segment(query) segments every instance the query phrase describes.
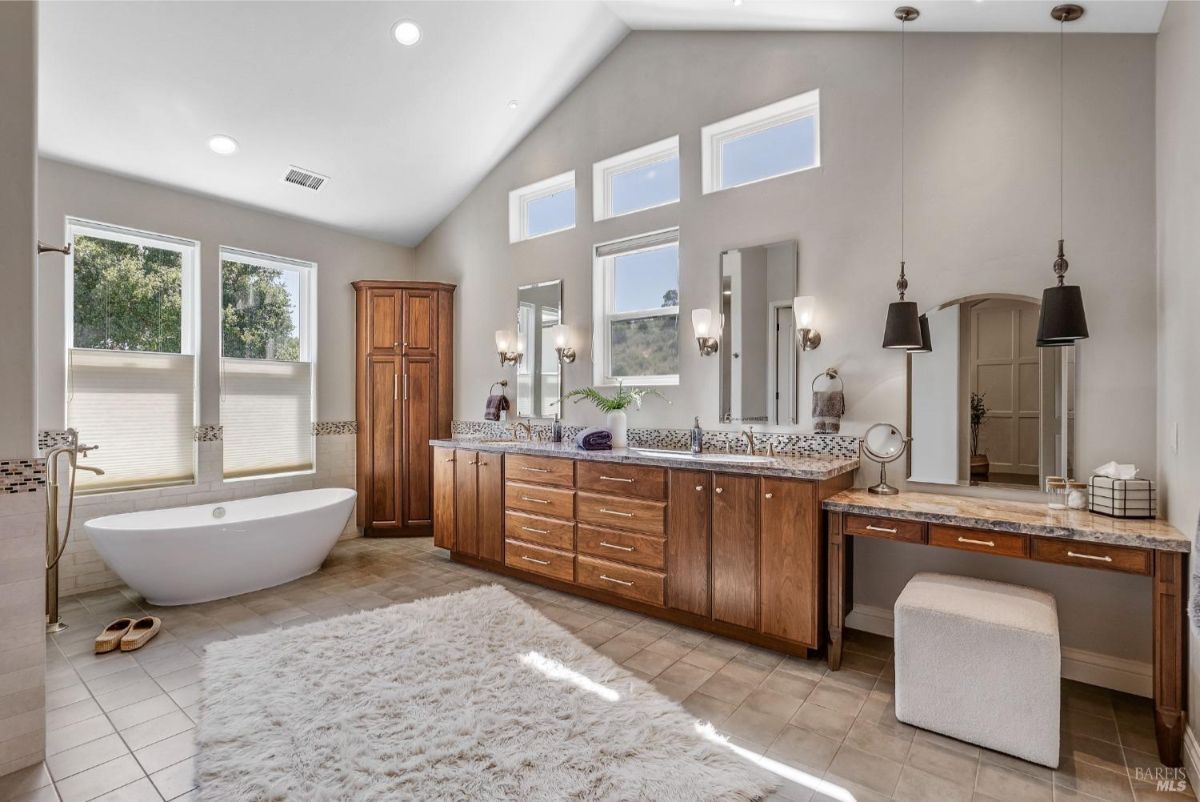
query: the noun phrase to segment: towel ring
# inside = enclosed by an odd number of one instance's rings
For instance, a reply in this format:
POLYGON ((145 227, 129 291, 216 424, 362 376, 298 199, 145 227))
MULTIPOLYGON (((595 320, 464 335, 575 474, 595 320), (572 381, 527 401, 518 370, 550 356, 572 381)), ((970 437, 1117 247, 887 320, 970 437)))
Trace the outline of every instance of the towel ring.
POLYGON ((489 389, 489 396, 494 394, 492 391, 499 385, 502 389, 507 388, 508 384, 507 379, 502 379, 493 383, 489 389))
POLYGON ((838 381, 838 389, 844 391, 844 384, 836 368, 829 368, 815 376, 809 391, 815 392, 815 386, 818 380, 824 377, 832 381, 838 381))

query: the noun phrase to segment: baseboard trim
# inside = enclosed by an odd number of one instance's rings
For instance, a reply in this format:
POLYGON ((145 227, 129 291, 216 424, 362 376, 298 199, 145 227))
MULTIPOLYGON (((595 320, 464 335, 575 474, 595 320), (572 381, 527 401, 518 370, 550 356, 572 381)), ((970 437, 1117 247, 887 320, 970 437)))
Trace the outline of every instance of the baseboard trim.
MULTIPOLYGON (((1153 681, 1152 666, 1148 663, 1120 658, 1079 649, 1064 647, 1062 651, 1062 677, 1147 698, 1153 697, 1153 681)), ((893 611, 889 609, 865 605, 856 605, 846 617, 846 627, 889 637, 894 635, 893 611)))
POLYGON ((1189 783, 1189 790, 1195 793, 1194 778, 1200 778, 1200 744, 1197 740, 1194 732, 1190 725, 1185 727, 1184 736, 1183 761, 1189 783))

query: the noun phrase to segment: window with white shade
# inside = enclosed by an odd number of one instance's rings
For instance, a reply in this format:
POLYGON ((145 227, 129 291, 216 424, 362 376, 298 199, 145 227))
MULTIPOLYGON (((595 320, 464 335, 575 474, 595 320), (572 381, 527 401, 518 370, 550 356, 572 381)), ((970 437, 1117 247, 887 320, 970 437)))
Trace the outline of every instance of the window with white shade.
POLYGON ((678 135, 610 158, 593 164, 594 220, 598 221, 677 202, 679 198, 679 146, 678 135))
POLYGON ((594 257, 594 380, 596 384, 618 384, 665 385, 678 383, 679 249, 678 228, 596 246, 594 257))
POLYGON ((510 243, 531 239, 575 228, 576 209, 575 172, 570 171, 512 191, 509 196, 510 243))
POLYGON ((314 462, 315 297, 314 292, 316 264, 229 248, 220 249, 222 295, 221 422, 223 429, 223 474, 226 479, 268 476, 313 470, 314 462))
POLYGON ((705 194, 806 170, 820 166, 819 127, 819 90, 813 90, 703 127, 701 132, 702 148, 702 187, 705 194))
POLYGON ((89 461, 104 470, 103 476, 81 471, 77 479, 80 492, 104 492, 193 482, 195 461, 193 436, 196 419, 196 271, 198 242, 74 219, 67 220, 72 251, 68 258, 66 296, 70 325, 68 331, 66 421, 87 444, 101 447, 89 461))

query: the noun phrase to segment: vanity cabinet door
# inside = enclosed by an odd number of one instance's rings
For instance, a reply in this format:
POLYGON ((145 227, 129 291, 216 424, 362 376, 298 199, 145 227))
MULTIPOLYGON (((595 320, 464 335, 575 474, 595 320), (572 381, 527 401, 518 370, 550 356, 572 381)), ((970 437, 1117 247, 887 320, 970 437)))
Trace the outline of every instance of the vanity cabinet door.
POLYGON ((399 365, 396 357, 371 357, 367 363, 369 404, 367 410, 368 420, 369 474, 365 502, 367 527, 385 529, 399 527, 401 519, 399 484, 400 442, 401 420, 396 396, 399 378, 399 365))
POLYGON ((820 602, 818 597, 819 529, 819 514, 816 483, 800 480, 763 478, 760 495, 761 541, 761 632, 817 647, 820 602))
POLYGON ((404 431, 402 452, 404 481, 402 487, 404 525, 410 527, 430 525, 432 517, 432 454, 429 439, 436 437, 436 360, 420 357, 402 357, 401 362, 402 373, 400 377, 399 392, 404 431))
POLYGON ((455 455, 456 551, 471 556, 479 556, 480 550, 477 523, 478 496, 477 465, 479 453, 471 450, 457 449, 455 455))
POLYGON ((758 478, 723 474, 714 474, 712 500, 711 573, 712 617, 716 620, 749 628, 757 628, 759 607, 758 583, 759 563, 758 478))
POLYGON ((388 289, 372 289, 368 291, 367 304, 368 347, 371 354, 382 353, 398 353, 401 347, 400 326, 401 309, 400 304, 400 292, 388 289))
POLYGON ((504 487, 501 454, 482 452, 478 452, 477 461, 476 524, 478 535, 478 554, 480 558, 502 563, 504 543, 504 487))
POLYGON ((667 554, 667 603, 670 607, 707 617, 711 614, 709 574, 709 525, 711 514, 712 473, 700 471, 671 470, 668 482, 670 503, 668 519, 667 554))
POLYGON ((446 549, 455 549, 456 508, 455 501, 455 453, 452 448, 434 448, 433 483, 433 537, 435 546, 446 549))
POLYGON ((433 356, 437 354, 437 321, 438 315, 436 291, 428 290, 407 289, 402 291, 402 330, 403 336, 401 344, 404 354, 411 356, 433 356))

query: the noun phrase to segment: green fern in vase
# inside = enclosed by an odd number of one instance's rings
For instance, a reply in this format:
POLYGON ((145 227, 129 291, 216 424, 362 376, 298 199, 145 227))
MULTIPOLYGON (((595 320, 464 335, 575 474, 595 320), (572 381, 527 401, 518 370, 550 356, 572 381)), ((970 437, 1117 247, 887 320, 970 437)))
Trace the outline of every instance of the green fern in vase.
POLYGON ((631 407, 641 409, 642 400, 649 395, 656 396, 670 403, 658 390, 643 388, 626 389, 618 383, 616 394, 610 398, 592 387, 579 388, 566 393, 563 397, 563 401, 573 398, 575 403, 585 400, 589 401, 601 411, 606 413, 625 410, 631 407))

